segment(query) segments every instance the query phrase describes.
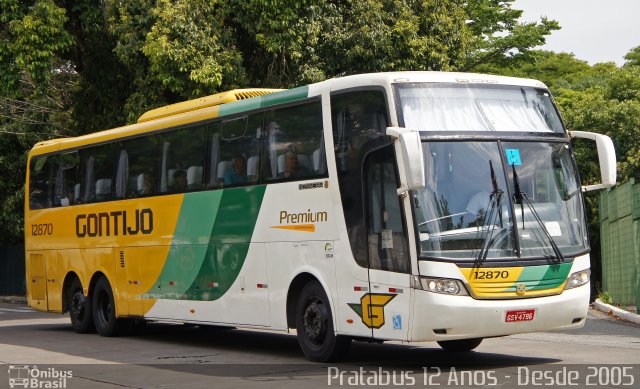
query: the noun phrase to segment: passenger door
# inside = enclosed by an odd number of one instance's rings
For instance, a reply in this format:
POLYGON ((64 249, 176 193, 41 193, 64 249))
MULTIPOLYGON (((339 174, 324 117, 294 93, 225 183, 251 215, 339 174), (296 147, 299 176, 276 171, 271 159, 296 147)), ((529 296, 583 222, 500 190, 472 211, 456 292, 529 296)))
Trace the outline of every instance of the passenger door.
POLYGON ((367 317, 375 338, 384 339, 407 339, 410 316, 411 295, 410 290, 410 258, 406 232, 406 223, 401 201, 397 194, 398 182, 398 175, 392 146, 388 146, 367 155, 364 164, 364 179, 367 219, 367 234, 369 269, 370 297, 363 304, 363 314, 367 317))

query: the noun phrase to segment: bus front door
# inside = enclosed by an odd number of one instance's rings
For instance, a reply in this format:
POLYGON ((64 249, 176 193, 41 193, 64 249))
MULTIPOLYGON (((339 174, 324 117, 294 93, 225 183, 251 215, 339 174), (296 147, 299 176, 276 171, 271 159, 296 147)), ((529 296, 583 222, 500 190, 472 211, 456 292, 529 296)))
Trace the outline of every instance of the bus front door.
POLYGON ((363 317, 369 320, 364 323, 372 328, 374 338, 407 340, 410 320, 411 293, 410 286, 410 258, 401 199, 397 196, 398 176, 392 147, 387 147, 370 154, 365 161, 365 179, 367 215, 369 276, 370 290, 369 297, 363 303, 363 317))

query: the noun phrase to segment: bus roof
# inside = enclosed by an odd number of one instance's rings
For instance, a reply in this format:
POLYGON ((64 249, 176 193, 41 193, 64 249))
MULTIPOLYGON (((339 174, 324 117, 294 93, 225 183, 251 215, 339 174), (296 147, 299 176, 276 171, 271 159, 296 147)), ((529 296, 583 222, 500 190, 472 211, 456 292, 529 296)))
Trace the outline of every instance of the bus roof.
POLYGON ((223 104, 282 91, 284 89, 260 89, 255 88, 251 89, 239 89, 222 92, 217 94, 195 99, 177 103, 154 109, 146 112, 138 118, 137 123, 145 122, 190 111, 223 104))
POLYGON ((513 85, 546 88, 540 81, 529 79, 469 73, 418 71, 370 73, 335 78, 315 84, 286 90, 278 89, 240 89, 228 91, 205 97, 169 105, 148 111, 139 117, 137 123, 71 138, 61 138, 38 142, 31 150, 31 154, 45 154, 65 149, 71 149, 92 144, 97 144, 115 139, 132 136, 165 128, 178 126, 263 107, 300 100, 319 93, 322 88, 328 86, 334 91, 370 85, 383 86, 400 83, 418 82, 513 85))
POLYGON ((539 81, 532 79, 473 73, 425 71, 424 71, 405 71, 401 72, 391 72, 362 74, 342 77, 330 80, 332 84, 332 91, 339 90, 357 86, 368 85, 390 85, 400 83, 446 83, 469 84, 491 84, 543 88, 547 89, 546 85, 539 81))

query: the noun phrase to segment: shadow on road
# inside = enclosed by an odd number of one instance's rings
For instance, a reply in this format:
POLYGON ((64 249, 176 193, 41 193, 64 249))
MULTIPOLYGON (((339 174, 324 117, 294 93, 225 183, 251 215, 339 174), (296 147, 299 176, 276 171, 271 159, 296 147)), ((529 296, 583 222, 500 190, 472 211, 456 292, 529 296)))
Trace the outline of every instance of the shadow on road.
POLYGON ((152 323, 137 329, 134 334, 115 338, 104 338, 95 334, 81 335, 74 333, 69 324, 41 325, 3 328, 3 342, 77 356, 156 369, 209 376, 251 378, 280 375, 289 377, 327 375, 329 367, 337 367, 342 370, 352 370, 362 368, 369 370, 381 368, 390 371, 413 371, 420 375, 424 368, 437 368, 445 372, 452 368, 476 370, 538 365, 561 362, 557 359, 493 353, 479 351, 456 353, 442 351, 436 343, 406 344, 372 344, 360 342, 353 342, 350 352, 342 362, 333 364, 318 364, 307 362, 299 348, 296 337, 289 334, 278 334, 245 330, 152 323))

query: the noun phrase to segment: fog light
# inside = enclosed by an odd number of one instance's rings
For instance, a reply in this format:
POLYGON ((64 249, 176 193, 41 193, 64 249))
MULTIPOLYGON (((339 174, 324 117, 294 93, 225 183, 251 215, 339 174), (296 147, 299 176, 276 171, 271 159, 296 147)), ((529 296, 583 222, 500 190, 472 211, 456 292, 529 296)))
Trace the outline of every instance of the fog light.
POLYGON ((431 292, 443 294, 456 295, 468 295, 467 291, 464 285, 460 280, 443 278, 422 277, 412 276, 420 280, 417 282, 412 282, 412 286, 418 289, 422 289, 431 292))
POLYGON ((565 289, 570 289, 578 287, 587 284, 590 280, 590 269, 580 271, 576 272, 570 275, 566 284, 565 289))

